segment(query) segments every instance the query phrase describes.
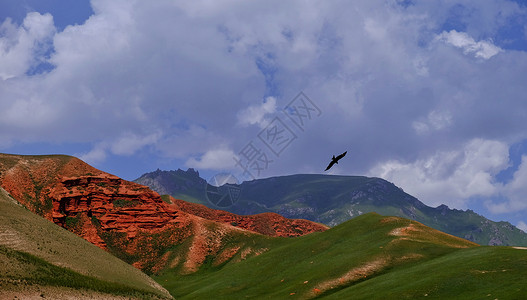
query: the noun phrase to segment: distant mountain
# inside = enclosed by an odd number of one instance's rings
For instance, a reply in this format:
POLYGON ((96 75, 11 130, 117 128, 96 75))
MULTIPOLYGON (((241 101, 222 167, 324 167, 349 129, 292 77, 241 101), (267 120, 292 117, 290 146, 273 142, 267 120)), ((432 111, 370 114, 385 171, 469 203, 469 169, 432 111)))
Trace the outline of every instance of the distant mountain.
POLYGON ((193 200, 191 202, 203 204, 200 200, 203 196, 203 194, 207 181, 199 176, 199 172, 190 167, 186 172, 180 169, 173 171, 162 171, 158 169, 147 176, 143 175, 140 179, 136 180, 135 182, 148 186, 153 190, 157 192, 161 195, 170 195, 177 199, 182 199, 181 197, 193 200))
POLYGON ((484 245, 506 245, 527 246, 527 234, 507 222, 494 222, 470 210, 451 209, 444 205, 434 208, 428 206, 388 181, 378 178, 371 178, 359 176, 340 176, 309 174, 274 177, 244 182, 239 185, 240 192, 238 201, 227 207, 217 207, 207 200, 207 182, 199 177, 199 173, 192 169, 187 170, 167 171, 158 170, 143 175, 134 182, 146 185, 161 193, 167 193, 179 199, 229 211, 236 214, 246 215, 267 212, 274 212, 289 218, 300 218, 322 223, 330 226, 334 226, 359 215, 370 212, 407 218, 418 221, 435 229, 484 245))
POLYGON ((0 299, 89 299, 122 299, 126 298, 165 299, 171 298, 167 291, 145 274, 106 252, 87 242, 76 235, 29 211, 12 198, 4 189, 0 188, 0 299))
POLYGON ((118 177, 96 169, 76 158, 68 156, 27 156, 0 154, 0 185, 29 210, 82 237, 93 244, 109 252, 149 274, 157 273, 166 268, 179 268, 183 273, 197 271, 201 265, 208 262, 218 264, 229 262, 235 257, 248 257, 264 251, 268 247, 253 245, 254 240, 263 239, 267 236, 294 237, 314 232, 328 230, 327 226, 307 220, 292 220, 273 213, 268 213, 251 216, 240 216, 226 212, 218 212, 204 206, 188 205, 181 201, 164 197, 142 185, 124 180, 118 177), (225 250, 225 245, 231 245, 229 249, 225 250), (245 244, 248 239, 252 244, 245 244))

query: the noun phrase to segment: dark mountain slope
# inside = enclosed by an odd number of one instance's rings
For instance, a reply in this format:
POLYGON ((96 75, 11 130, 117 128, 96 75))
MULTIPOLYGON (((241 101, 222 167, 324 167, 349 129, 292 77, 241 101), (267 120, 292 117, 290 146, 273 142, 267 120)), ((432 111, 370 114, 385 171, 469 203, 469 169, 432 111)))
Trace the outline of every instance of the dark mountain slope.
MULTIPOLYGON (((274 177, 244 182, 239 186, 241 190, 239 199, 233 206, 221 208, 233 213, 244 215, 268 212, 274 212, 289 218, 300 218, 322 223, 330 226, 334 226, 359 215, 370 212, 403 217, 421 222, 426 225, 453 235, 470 240, 482 245, 508 245, 527 246, 527 234, 507 222, 493 222, 470 210, 464 211, 449 208, 443 205, 436 208, 429 207, 393 184, 382 179, 357 176, 339 176, 308 174, 274 177)), ((214 207, 214 205, 207 201, 205 180, 196 176, 197 171, 158 171, 142 175, 136 182, 148 185, 154 189, 164 187, 163 191, 173 193, 181 199, 214 207), (192 192, 188 195, 184 194, 188 191, 192 192)))

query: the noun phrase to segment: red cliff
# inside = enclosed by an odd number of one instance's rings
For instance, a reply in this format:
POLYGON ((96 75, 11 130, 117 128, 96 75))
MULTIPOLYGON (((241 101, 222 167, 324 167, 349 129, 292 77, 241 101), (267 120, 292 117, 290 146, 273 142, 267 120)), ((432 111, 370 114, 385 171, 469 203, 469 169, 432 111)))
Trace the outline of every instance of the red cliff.
MULTIPOLYGON (((218 255, 218 259, 224 261, 240 252, 241 247, 224 250, 222 244, 229 234, 241 234, 249 235, 258 233, 271 236, 292 237, 328 229, 323 225, 305 220, 294 220, 270 213, 248 216, 242 216, 171 198, 173 204, 165 203, 157 193, 144 186, 124 180, 96 169, 76 158, 67 156, 24 156, 0 154, 0 185, 22 204, 32 211, 77 234, 92 243, 111 252, 122 259, 147 272, 155 272, 168 267, 183 266, 183 271, 196 271, 207 256, 218 255), (170 250, 186 241, 190 245, 183 256, 170 250), (218 228, 216 233, 205 228, 218 228), (221 226, 209 226, 215 223, 221 226)), ((256 255, 265 249, 252 249, 250 252, 256 255)))

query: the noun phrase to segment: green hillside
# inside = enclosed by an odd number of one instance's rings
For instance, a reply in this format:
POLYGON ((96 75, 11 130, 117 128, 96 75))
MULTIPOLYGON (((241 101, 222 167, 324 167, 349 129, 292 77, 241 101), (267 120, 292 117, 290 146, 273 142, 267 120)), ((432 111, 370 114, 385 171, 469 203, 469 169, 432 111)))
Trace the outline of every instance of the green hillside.
POLYGON ((481 247, 470 242, 429 228, 417 222, 395 217, 385 217, 372 213, 360 216, 324 232, 286 240, 281 240, 269 251, 241 262, 216 268, 205 268, 194 274, 185 276, 169 271, 155 278, 167 288, 176 299, 307 299, 319 297, 334 299, 399 299, 419 297, 469 299, 480 299, 480 295, 496 295, 500 299, 516 299, 527 292, 527 250, 504 247, 481 247))
POLYGON ((412 265, 405 268, 400 268, 329 295, 328 299, 413 299, 417 298, 428 299, 525 299, 527 292, 527 249, 516 249, 512 247, 486 247, 481 247, 461 250, 418 264, 412 265))
MULTIPOLYGON (((233 213, 245 215, 267 212, 274 212, 289 218, 302 218, 332 226, 337 225, 359 215, 370 212, 412 219, 439 230, 484 245, 504 245, 527 246, 527 234, 507 222, 493 222, 470 210, 464 211, 449 208, 443 205, 436 208, 429 207, 393 184, 382 179, 359 176, 343 176, 308 174, 298 174, 296 175, 273 177, 244 182, 239 186, 241 190, 239 200, 233 205, 222 209, 233 213)), ((135 181, 147 185, 159 192, 169 193, 176 198, 191 202, 200 203, 215 208, 206 198, 204 180, 196 176, 196 172, 176 171, 158 171, 145 174, 135 181)))
POLYGON ((0 295, 11 295, 21 297, 30 297, 34 293, 52 296, 61 295, 74 298, 88 295, 103 295, 105 299, 114 296, 121 296, 145 299, 163 299, 171 297, 162 287, 142 272, 127 264, 70 232, 29 211, 21 206, 4 190, 0 188, 0 295))
POLYGON ((250 213, 242 207, 258 207, 258 211, 265 208, 283 215, 287 217, 304 218, 334 226, 361 214, 371 212, 376 212, 383 215, 389 215, 412 219, 431 227, 450 234, 473 241, 481 245, 506 245, 527 246, 527 234, 506 222, 493 222, 470 210, 464 211, 449 208, 443 205, 436 208, 429 207, 393 184, 382 179, 357 176, 342 176, 310 175, 306 174, 277 177, 245 182, 241 186, 242 190, 239 203, 229 209, 236 213, 250 213))

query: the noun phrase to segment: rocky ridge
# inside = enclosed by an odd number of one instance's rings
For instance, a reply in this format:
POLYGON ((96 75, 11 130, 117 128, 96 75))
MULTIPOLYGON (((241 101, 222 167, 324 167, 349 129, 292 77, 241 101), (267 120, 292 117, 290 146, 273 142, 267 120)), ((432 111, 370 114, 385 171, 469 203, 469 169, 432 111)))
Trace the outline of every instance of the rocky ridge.
MULTIPOLYGON (((148 273, 154 273, 166 268, 181 268, 182 272, 196 271, 206 258, 221 254, 221 260, 225 262, 237 255, 240 256, 245 246, 240 243, 238 250, 225 252, 223 245, 230 235, 242 235, 297 236, 328 229, 326 226, 306 220, 290 220, 274 214, 266 214, 254 216, 239 216, 203 207, 194 207, 186 205, 184 201, 172 199, 173 204, 165 203, 159 194, 142 185, 127 181, 96 169, 73 157, 63 156, 23 156, 0 154, 0 185, 19 202, 30 210, 77 234, 92 243, 108 251, 148 273), (190 246, 184 251, 173 251, 175 246, 183 244, 186 240, 190 246), (209 235, 217 234, 212 230, 202 230, 211 227, 218 228, 222 234, 214 238, 209 235)), ((250 249, 245 255, 258 254, 263 249, 250 249)))
POLYGON ((212 209, 200 204, 192 203, 170 197, 172 203, 180 210, 193 215, 201 217, 206 219, 230 224, 234 226, 246 229, 270 236, 291 237, 295 237, 303 235, 307 232, 323 231, 330 228, 325 225, 302 219, 289 219, 275 213, 264 213, 253 215, 242 216, 225 211, 212 209))

